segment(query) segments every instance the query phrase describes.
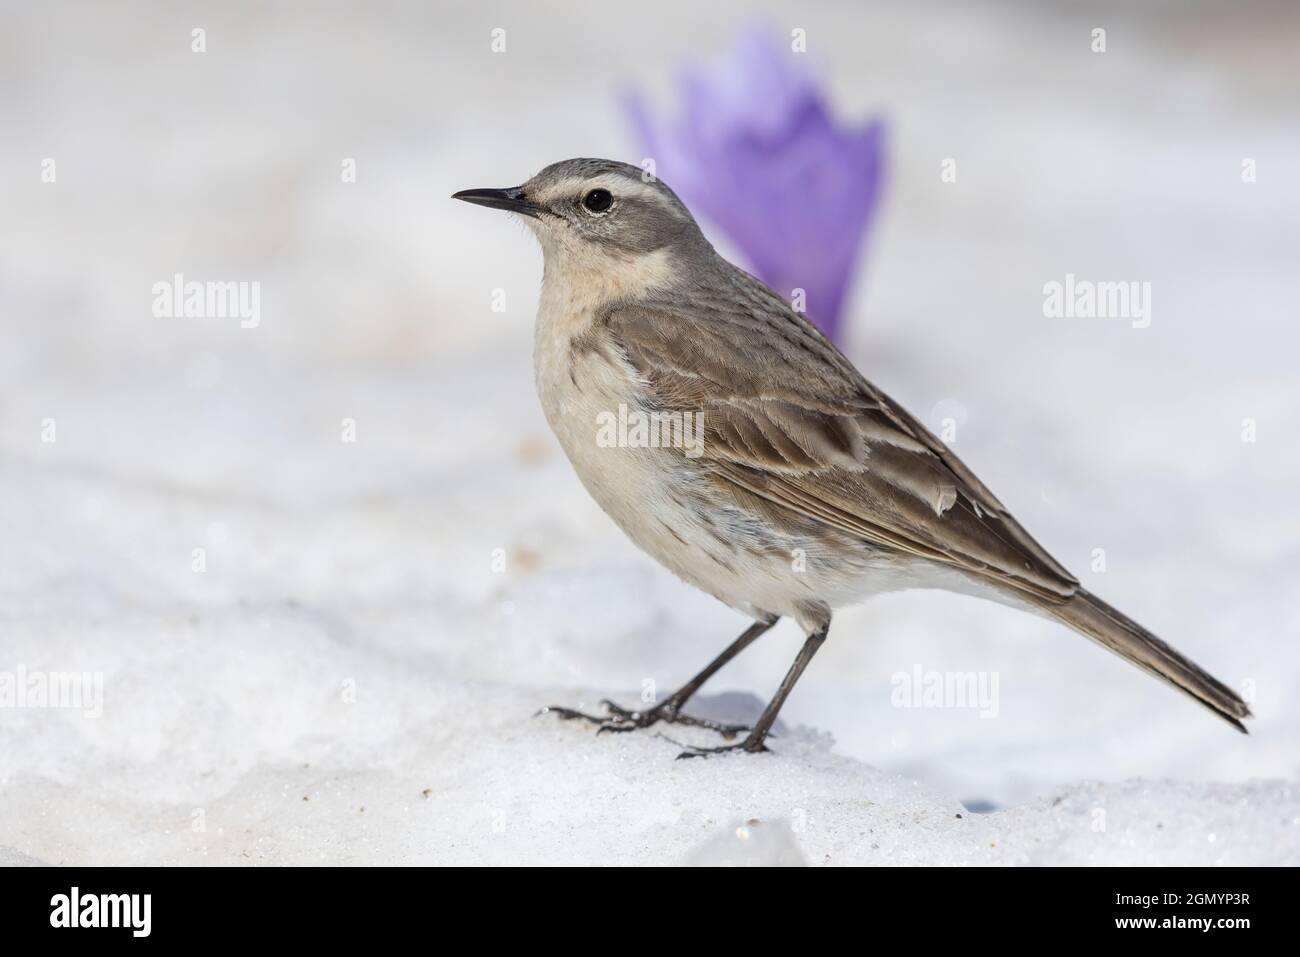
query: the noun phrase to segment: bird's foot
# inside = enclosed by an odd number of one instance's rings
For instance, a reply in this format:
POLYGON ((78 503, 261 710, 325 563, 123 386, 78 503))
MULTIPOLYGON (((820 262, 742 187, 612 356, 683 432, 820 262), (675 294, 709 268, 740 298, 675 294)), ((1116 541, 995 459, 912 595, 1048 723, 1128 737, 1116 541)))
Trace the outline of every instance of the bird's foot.
POLYGON ((706 758, 712 755, 732 752, 761 753, 771 753, 765 743, 765 735, 757 735, 752 732, 744 741, 729 745, 709 748, 690 746, 676 756, 678 760, 694 758, 706 758))
POLYGON ((542 709, 539 714, 554 713, 563 720, 581 719, 596 724, 598 733, 621 733, 646 728, 660 722, 688 725, 714 731, 729 740, 742 732, 750 730, 747 726, 720 722, 709 719, 696 718, 681 711, 679 703, 672 697, 650 708, 634 710, 626 709, 607 699, 601 701, 606 710, 606 715, 598 716, 568 708, 553 706, 542 709))
POLYGON ((680 711, 681 705, 672 697, 652 707, 642 710, 627 710, 607 699, 601 701, 610 716, 602 730, 619 732, 649 727, 659 722, 685 725, 715 731, 727 739, 734 738, 737 734, 751 730, 748 726, 695 717, 680 711))

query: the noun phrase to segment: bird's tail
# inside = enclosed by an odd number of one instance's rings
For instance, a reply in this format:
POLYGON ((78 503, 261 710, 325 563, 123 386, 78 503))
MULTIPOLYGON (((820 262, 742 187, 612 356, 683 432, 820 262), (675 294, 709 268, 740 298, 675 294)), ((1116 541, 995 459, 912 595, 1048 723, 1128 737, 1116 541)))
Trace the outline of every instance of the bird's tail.
POLYGON ((1052 606, 1048 610, 1066 624, 1141 668, 1187 694, 1245 734, 1246 730, 1240 719, 1252 717, 1249 708, 1239 695, 1134 621, 1084 589, 1079 589, 1073 597, 1063 605, 1052 606))

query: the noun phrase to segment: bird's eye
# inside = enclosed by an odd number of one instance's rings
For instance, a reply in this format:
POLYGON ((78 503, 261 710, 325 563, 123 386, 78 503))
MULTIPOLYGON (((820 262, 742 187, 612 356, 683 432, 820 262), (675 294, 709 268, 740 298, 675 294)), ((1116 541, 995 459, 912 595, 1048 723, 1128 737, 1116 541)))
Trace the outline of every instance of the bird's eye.
POLYGON ((607 190, 598 188, 588 192, 582 200, 582 205, 589 211, 593 213, 603 213, 611 207, 613 199, 612 194, 607 190))

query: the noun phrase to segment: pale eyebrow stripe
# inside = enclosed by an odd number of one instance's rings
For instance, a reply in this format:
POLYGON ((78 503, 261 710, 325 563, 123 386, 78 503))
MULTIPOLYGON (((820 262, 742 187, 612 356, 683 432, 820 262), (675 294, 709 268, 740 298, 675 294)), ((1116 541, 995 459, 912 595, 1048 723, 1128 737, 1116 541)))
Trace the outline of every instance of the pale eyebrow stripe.
POLYGON ((547 187, 540 199, 548 202, 567 195, 576 197, 580 191, 593 188, 606 188, 617 197, 621 196, 655 202, 679 215, 680 211, 675 203, 654 186, 620 174, 607 173, 595 177, 567 178, 547 187))

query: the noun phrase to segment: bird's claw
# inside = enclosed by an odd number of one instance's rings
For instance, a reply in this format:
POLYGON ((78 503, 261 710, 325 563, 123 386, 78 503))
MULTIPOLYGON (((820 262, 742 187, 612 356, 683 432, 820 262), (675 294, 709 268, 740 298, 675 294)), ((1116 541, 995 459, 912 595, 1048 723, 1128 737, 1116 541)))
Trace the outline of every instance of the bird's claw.
POLYGON ((706 758, 712 755, 739 751, 749 753, 770 753, 763 740, 753 740, 752 736, 744 741, 733 744, 709 748, 691 746, 677 755, 677 760, 696 758, 706 758))
POLYGON ((605 698, 601 703, 608 713, 603 717, 564 707, 550 706, 539 710, 538 715, 552 713, 564 720, 581 719, 597 725, 597 734, 608 733, 623 733, 649 727, 660 722, 686 725, 715 731, 728 740, 743 732, 749 731, 750 727, 698 718, 681 712, 677 703, 670 698, 651 708, 643 710, 628 710, 605 698))

